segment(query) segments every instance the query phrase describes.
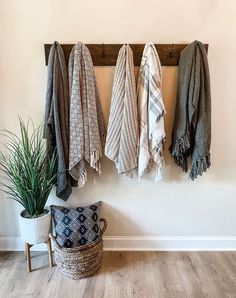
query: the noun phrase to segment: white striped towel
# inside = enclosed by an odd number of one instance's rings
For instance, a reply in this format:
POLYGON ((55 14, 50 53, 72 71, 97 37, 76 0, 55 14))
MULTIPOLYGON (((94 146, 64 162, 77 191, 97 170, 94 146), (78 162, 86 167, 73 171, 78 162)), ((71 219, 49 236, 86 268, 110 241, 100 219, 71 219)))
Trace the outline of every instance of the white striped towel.
POLYGON ((135 80, 133 58, 133 52, 129 45, 123 45, 119 52, 117 60, 113 84, 112 96, 107 135, 105 147, 105 155, 115 163, 119 174, 123 174, 129 178, 133 177, 134 170, 137 166, 138 146, 138 130, 137 107, 137 98, 135 80))
POLYGON ((150 173, 151 177, 153 177, 155 181, 162 179, 164 163, 163 154, 163 142, 165 138, 164 121, 165 108, 163 102, 161 89, 162 81, 162 75, 161 66, 158 54, 152 42, 145 45, 141 62, 139 76, 137 91, 138 95, 138 103, 140 132, 138 166, 138 177, 141 178, 145 172, 150 173))

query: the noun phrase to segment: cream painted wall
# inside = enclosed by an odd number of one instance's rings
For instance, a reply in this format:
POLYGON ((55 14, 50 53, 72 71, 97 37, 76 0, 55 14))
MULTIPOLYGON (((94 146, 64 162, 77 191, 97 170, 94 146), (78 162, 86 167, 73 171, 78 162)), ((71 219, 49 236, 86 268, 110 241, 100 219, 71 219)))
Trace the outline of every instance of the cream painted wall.
MULTIPOLYGON (((173 163, 166 149, 166 174, 163 181, 156 184, 151 181, 145 180, 140 182, 127 180, 117 175, 114 165, 110 161, 103 159, 103 174, 100 180, 93 186, 92 178, 83 190, 76 191, 66 204, 72 206, 93 202, 99 199, 104 202, 103 213, 110 223, 106 235, 118 236, 122 235, 133 236, 137 235, 168 236, 218 236, 234 236, 236 224, 236 143, 235 139, 236 125, 236 41, 235 37, 236 19, 236 5, 234 0, 180 0, 176 1, 136 0, 103 0, 99 1, 51 0, 34 1, 30 0, 0 0, 0 37, 1 41, 0 50, 0 128, 17 131, 17 114, 25 117, 29 116, 37 122, 42 121, 44 106, 46 75, 47 69, 44 64, 43 44, 57 40, 62 43, 74 43, 80 40, 86 43, 144 43, 150 41, 158 43, 183 43, 198 39, 209 44, 209 61, 211 74, 212 92, 212 166, 209 172, 195 182, 191 182, 173 163)), ((166 148, 169 146, 175 103, 177 68, 163 67, 163 90, 167 113, 165 122, 168 136, 166 148)), ((5 199, 1 193, 0 204, 0 236, 18 236, 17 215, 20 209, 18 205, 5 199)), ((106 117, 108 116, 114 68, 99 67, 96 72, 102 103, 106 117)), ((49 201, 60 204, 64 203, 52 194, 49 201)))

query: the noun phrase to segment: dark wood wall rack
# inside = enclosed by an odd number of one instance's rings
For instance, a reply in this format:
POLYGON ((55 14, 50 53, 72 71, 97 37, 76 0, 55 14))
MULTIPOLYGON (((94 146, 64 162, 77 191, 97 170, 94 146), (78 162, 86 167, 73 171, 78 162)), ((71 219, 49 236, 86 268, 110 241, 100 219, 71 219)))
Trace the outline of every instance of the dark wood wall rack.
MULTIPOLYGON (((116 64, 117 57, 119 50, 123 44, 86 44, 90 51, 92 58, 94 66, 115 66, 116 64)), ((188 44, 155 44, 155 46, 159 55, 162 66, 177 66, 178 64, 180 53, 188 44)), ((141 60, 142 54, 145 44, 129 44, 133 50, 134 60, 134 65, 139 67, 141 60)), ((71 50, 74 45, 72 44, 61 44, 62 48, 63 48, 66 60, 68 62, 71 50)), ((52 44, 44 44, 46 65, 48 64, 48 60, 49 52, 52 44)), ((208 44, 204 44, 207 51, 208 49, 208 44)))

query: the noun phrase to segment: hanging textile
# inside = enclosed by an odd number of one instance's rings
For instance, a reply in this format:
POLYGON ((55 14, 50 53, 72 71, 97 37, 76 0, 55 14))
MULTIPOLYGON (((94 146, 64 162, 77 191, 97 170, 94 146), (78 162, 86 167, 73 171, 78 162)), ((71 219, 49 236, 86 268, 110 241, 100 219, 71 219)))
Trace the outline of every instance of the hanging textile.
POLYGON ((97 172, 100 173, 100 159, 102 155, 102 146, 104 145, 105 135, 105 128, 104 119, 101 106, 92 60, 89 50, 82 42, 78 42, 72 49, 69 60, 69 72, 70 104, 70 139, 69 162, 69 172, 74 179, 78 181, 79 187, 83 187, 87 180, 87 176, 86 163, 97 172))
POLYGON ((59 43, 58 42, 54 42, 50 50, 48 64, 48 72, 47 85, 44 130, 44 137, 47 141, 47 148, 50 155, 55 151, 57 155, 57 170, 56 193, 57 197, 67 201, 72 191, 71 184, 72 180, 68 172, 69 160, 69 92, 67 68, 63 51, 59 43))
POLYGON ((162 72, 159 57, 155 47, 152 43, 148 43, 145 47, 143 53, 140 68, 138 84, 138 105, 139 117, 140 135, 139 146, 138 169, 138 175, 140 179, 145 173, 149 173, 154 180, 157 181, 161 179, 163 175, 164 160, 163 155, 163 143, 165 139, 164 120, 165 109, 162 97, 162 93, 161 89, 162 85, 162 72))
POLYGON ((204 173, 210 166, 211 123, 211 103, 210 80, 206 49, 200 41, 194 41, 181 52, 179 63, 179 68, 178 91, 176 108, 174 126, 172 134, 172 143, 170 148, 170 152, 175 161, 175 163, 181 167, 183 171, 187 172, 188 168, 188 157, 191 156, 192 164, 191 166, 190 177, 193 180, 204 173))
POLYGON ((117 60, 113 84, 111 104, 105 150, 105 155, 115 163, 118 173, 126 176, 132 178, 134 173, 134 169, 137 167, 138 139, 138 130, 137 107, 137 99, 134 73, 133 52, 128 44, 122 46, 119 52, 117 60))

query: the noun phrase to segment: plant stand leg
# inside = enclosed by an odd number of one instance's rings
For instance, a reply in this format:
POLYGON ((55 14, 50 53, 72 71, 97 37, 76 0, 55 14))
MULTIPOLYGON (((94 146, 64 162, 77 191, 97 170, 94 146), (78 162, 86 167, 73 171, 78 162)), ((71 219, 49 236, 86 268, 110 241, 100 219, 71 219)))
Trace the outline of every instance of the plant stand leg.
POLYGON ((50 267, 53 267, 53 263, 52 250, 51 243, 51 239, 49 238, 47 242, 48 251, 49 263, 50 267))
POLYGON ((30 244, 26 242, 25 245, 25 249, 27 264, 27 268, 28 272, 31 272, 32 271, 31 266, 31 262, 30 249, 31 245, 30 244))

